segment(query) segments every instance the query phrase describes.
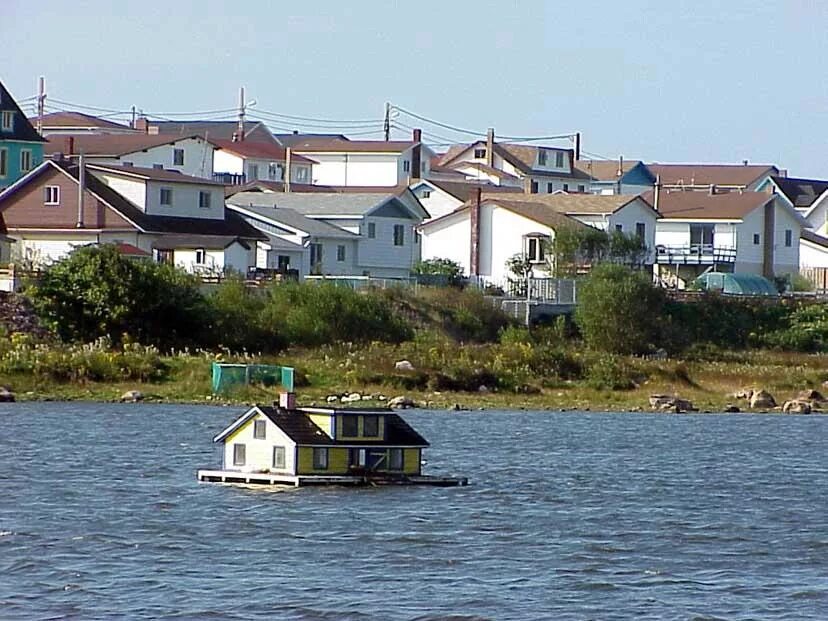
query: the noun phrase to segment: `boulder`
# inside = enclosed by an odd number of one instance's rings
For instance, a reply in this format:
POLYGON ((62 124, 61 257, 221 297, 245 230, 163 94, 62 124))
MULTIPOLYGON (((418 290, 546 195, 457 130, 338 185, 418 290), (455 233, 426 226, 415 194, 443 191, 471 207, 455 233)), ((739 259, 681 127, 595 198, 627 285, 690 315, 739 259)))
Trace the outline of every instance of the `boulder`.
POLYGON ((398 396, 393 398, 388 401, 388 406, 392 408, 399 409, 416 408, 417 406, 416 402, 409 397, 405 396, 398 396))
POLYGON ((725 405, 724 412, 729 413, 738 413, 741 411, 739 407, 730 404, 726 406, 725 405))
POLYGON ((734 398, 748 400, 748 401, 752 398, 754 391, 751 389, 741 389, 733 394, 734 398))
POLYGON ((0 402, 15 402, 15 395, 6 387, 0 387, 0 402))
POLYGON ((690 401, 676 397, 667 395, 651 395, 649 401, 651 408, 667 411, 682 412, 697 411, 697 410, 690 401))
POLYGON ((490 389, 485 385, 480 385, 478 388, 478 392, 481 393, 486 393, 490 392, 490 389))
POLYGON ((469 411, 469 408, 458 403, 456 403, 451 407, 448 409, 451 411, 469 411))
POLYGON ((395 370, 400 371, 415 371, 415 368, 411 362, 407 360, 402 360, 395 363, 395 370))
POLYGON ((807 389, 799 392, 795 400, 806 401, 814 403, 821 403, 826 401, 825 397, 818 391, 813 389, 807 389))
POLYGON ((756 391, 754 391, 750 399, 750 407, 755 409, 758 408, 772 408, 777 406, 776 402, 774 398, 770 393, 763 389, 756 391))
POLYGON ((350 403, 354 402, 361 401, 362 395, 359 393, 354 392, 344 396, 341 398, 341 402, 346 403, 350 403))
POLYGON ((134 403, 144 400, 144 394, 137 390, 128 390, 122 394, 119 400, 121 402, 129 402, 134 403))
POLYGON ((339 401, 340 397, 337 395, 330 395, 326 397, 326 402, 329 403, 333 403, 339 401))
POLYGON ((672 405, 673 397, 666 395, 658 394, 654 394, 649 396, 649 404, 651 408, 661 408, 666 405, 672 405))
POLYGON ((785 402, 782 409, 783 413, 798 414, 810 414, 812 410, 810 402, 805 400, 794 399, 785 402))

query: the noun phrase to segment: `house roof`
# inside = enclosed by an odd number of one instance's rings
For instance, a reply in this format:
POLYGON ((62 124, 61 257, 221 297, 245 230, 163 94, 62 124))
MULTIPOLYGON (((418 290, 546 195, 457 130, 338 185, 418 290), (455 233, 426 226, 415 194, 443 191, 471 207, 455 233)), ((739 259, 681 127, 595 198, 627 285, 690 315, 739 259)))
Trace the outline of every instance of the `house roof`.
POLYGON ((779 189, 789 200, 796 208, 805 208, 809 207, 821 196, 828 190, 828 181, 787 177, 773 176, 772 179, 774 183, 779 189))
POLYGON ((222 249, 226 248, 234 243, 239 243, 245 248, 249 250, 250 246, 241 238, 228 238, 227 236, 202 234, 198 235, 181 233, 177 234, 165 235, 157 240, 153 244, 153 248, 160 250, 173 250, 179 248, 193 248, 222 249))
POLYGON ((498 192, 515 193, 515 188, 482 183, 450 181, 427 179, 413 182, 410 187, 415 187, 423 183, 429 184, 449 194, 464 203, 474 197, 475 193, 478 189, 487 193, 494 193, 498 192))
POLYGON ((128 154, 147 150, 156 147, 171 144, 187 138, 203 138, 196 134, 182 136, 136 134, 86 134, 67 136, 55 136, 45 144, 44 151, 47 154, 63 153, 67 155, 75 155, 82 153, 86 155, 102 157, 120 157, 128 154))
POLYGON ((377 207, 391 199, 399 197, 399 193, 386 191, 385 193, 279 193, 245 192, 234 195, 227 200, 233 204, 271 207, 284 207, 292 209, 304 215, 314 217, 335 216, 344 217, 362 217, 377 207))
POLYGON ((823 236, 813 232, 806 229, 802 229, 800 237, 804 240, 810 242, 823 248, 828 249, 828 237, 823 236))
POLYGON ((247 213, 270 222, 276 225, 280 224, 311 236, 338 239, 355 239, 360 236, 347 230, 320 220, 310 218, 288 207, 275 207, 271 205, 258 205, 246 203, 228 203, 228 209, 243 213, 247 213))
MULTIPOLYGON (((132 130, 129 126, 94 116, 75 111, 59 111, 46 114, 41 118, 41 122, 44 128, 87 128, 92 129, 96 128, 126 130, 132 130)), ((35 122, 38 117, 32 117, 30 121, 35 122)))
POLYGON ((616 160, 579 160, 575 162, 575 167, 582 172, 599 181, 618 181, 623 175, 642 163, 640 160, 623 160, 623 163, 616 160))
POLYGON ((313 138, 295 142, 291 149, 301 153, 324 153, 355 152, 378 153, 402 153, 419 143, 411 141, 398 141, 364 140, 358 141, 335 138, 313 138))
MULTIPOLYGON (((706 192, 682 191, 670 191, 662 190, 659 195, 658 202, 658 210, 661 216, 668 219, 733 220, 738 220, 773 199, 774 195, 763 192, 725 192, 713 194, 706 192)), ((653 190, 640 195, 652 205, 655 199, 653 190)))
MULTIPOLYGON (((339 186, 308 184, 301 184, 293 182, 290 186, 291 193, 328 193, 351 194, 355 193, 368 194, 387 194, 392 193, 398 195, 405 193, 409 186, 405 184, 394 186, 339 186)), ((243 192, 274 192, 285 193, 284 183, 280 181, 255 180, 244 184, 235 186, 227 186, 226 191, 227 197, 243 192)))
MULTIPOLYGON (((254 141, 248 140, 240 141, 236 141, 221 139, 212 140, 217 146, 223 150, 234 153, 246 158, 267 159, 278 161, 286 161, 286 149, 282 146, 275 142, 254 141)), ((303 164, 312 164, 314 161, 297 154, 291 154, 291 159, 292 163, 303 164)))
POLYGON ((324 142, 324 141, 337 140, 348 141, 349 139, 344 134, 312 133, 304 133, 294 132, 296 133, 276 134, 273 135, 276 140, 285 147, 292 147, 298 143, 309 143, 316 140, 324 142))
POLYGON ((109 172, 123 176, 144 180, 177 183, 183 183, 200 185, 219 186, 224 187, 222 183, 213 181, 209 179, 187 175, 174 170, 130 166, 108 165, 93 163, 89 163, 84 166, 92 171, 109 172))
POLYGON ((654 163, 646 165, 653 174, 657 176, 662 185, 699 185, 740 186, 747 187, 766 175, 777 175, 780 171, 773 165, 704 164, 662 164, 654 163))
POLYGON ((463 162, 458 162, 454 164, 455 170, 458 170, 462 168, 472 168, 478 170, 482 173, 499 178, 519 179, 515 175, 480 162, 463 162))
MULTIPOLYGON (((563 226, 568 227, 583 228, 589 226, 553 208, 548 205, 538 201, 525 201, 520 199, 525 195, 515 194, 485 197, 480 204, 492 205, 503 208, 554 230, 563 226)), ((420 228, 425 229, 429 228, 436 223, 460 214, 464 214, 470 210, 471 204, 468 202, 447 214, 424 223, 420 228)))
POLYGON ((0 140, 7 139, 28 142, 45 142, 45 139, 38 133, 24 114, 10 93, 0 81, 0 111, 10 111, 14 113, 15 120, 14 120, 12 132, 0 131, 0 140))
POLYGON ((338 415, 368 415, 375 414, 385 417, 385 438, 376 440, 370 439, 333 441, 337 445, 378 445, 411 446, 425 447, 429 445, 428 441, 409 425, 401 416, 389 409, 376 409, 356 408, 352 409, 338 408, 334 409, 320 408, 299 408, 300 411, 309 412, 320 412, 338 415))
MULTIPOLYGON (((238 130, 238 121, 205 121, 201 120, 183 121, 178 120, 172 121, 147 120, 148 132, 158 135, 176 136, 185 137, 197 134, 211 141, 216 140, 231 140, 238 130)), ((244 121, 245 142, 263 142, 276 143, 275 139, 270 131, 264 123, 257 121, 244 121)))
MULTIPOLYGON (((546 149, 552 151, 565 151, 572 162, 573 151, 569 149, 563 149, 556 147, 537 146, 494 142, 494 152, 525 175, 535 175, 561 177, 569 177, 579 179, 590 179, 588 175, 574 167, 569 172, 535 168, 539 149, 546 149)), ((453 145, 436 163, 438 168, 448 167, 455 168, 460 164, 454 161, 464 152, 473 148, 487 147, 486 141, 481 140, 473 143, 461 145, 453 145)))
MULTIPOLYGON (((527 194, 515 192, 508 196, 504 194, 490 196, 487 191, 483 193, 484 198, 513 200, 530 203, 539 203, 547 206, 557 212, 574 215, 582 215, 593 214, 597 215, 614 213, 640 197, 628 195, 605 195, 556 193, 550 194, 527 194)), ((648 207, 652 203, 644 199, 648 207)))
POLYGON ((153 256, 150 253, 132 244, 121 242, 117 242, 115 246, 118 253, 124 256, 145 257, 153 256))

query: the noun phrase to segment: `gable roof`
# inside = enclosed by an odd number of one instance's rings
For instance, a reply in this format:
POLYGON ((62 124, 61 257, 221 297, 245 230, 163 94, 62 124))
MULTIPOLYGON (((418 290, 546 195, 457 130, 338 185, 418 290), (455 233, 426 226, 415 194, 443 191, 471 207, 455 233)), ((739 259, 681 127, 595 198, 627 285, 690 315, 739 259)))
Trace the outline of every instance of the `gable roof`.
MULTIPOLYGON (((484 174, 502 179, 519 179, 515 175, 480 162, 475 162, 464 161, 453 164, 453 170, 461 171, 462 168, 471 168, 479 171, 484 174)), ((468 173, 462 173, 467 176, 468 176, 468 173)))
POLYGON ((312 142, 316 140, 320 141, 339 140, 346 141, 350 140, 343 134, 327 133, 305 133, 293 132, 295 133, 277 134, 272 135, 282 145, 286 147, 292 147, 298 143, 312 142))
POLYGON ((616 160, 579 160, 575 162, 575 167, 592 178, 599 181, 610 181, 614 182, 620 180, 626 173, 639 166, 643 165, 643 162, 639 160, 623 160, 623 162, 616 160))
MULTIPOLYGON (((493 148, 494 152, 525 175, 536 175, 562 177, 568 177, 588 180, 590 177, 573 166, 570 172, 535 168, 539 149, 543 149, 551 151, 564 151, 572 164, 574 154, 574 150, 557 147, 537 146, 495 142, 493 148)), ((460 164, 454 160, 468 150, 475 148, 484 148, 488 145, 483 139, 469 144, 451 146, 448 150, 436 163, 438 168, 448 167, 453 169, 460 164)))
POLYGON ((5 131, 0 131, 0 140, 12 140, 28 142, 45 142, 45 139, 37 132, 10 93, 0 81, 0 111, 9 111, 14 113, 13 127, 11 132, 5 131))
POLYGON ((787 177, 773 176, 772 181, 793 205, 798 208, 808 208, 828 190, 828 181, 787 177))
MULTIPOLYGON (((370 194, 387 194, 392 193, 397 195, 404 194, 409 186, 405 184, 394 186, 340 186, 309 184, 303 184, 292 182, 289 187, 291 193, 330 193, 351 194, 355 193, 370 194)), ((259 179, 235 186, 227 186, 226 193, 228 197, 243 192, 272 192, 285 193, 285 184, 280 181, 271 181, 259 179)))
MULTIPOLYGON (((538 201, 525 201, 520 199, 525 195, 515 194, 486 197, 481 201, 481 205, 489 205, 500 207, 555 230, 561 227, 568 227, 583 228, 589 226, 577 220, 538 201)), ((442 216, 429 221, 420 226, 420 230, 430 228, 436 223, 441 223, 445 220, 460 214, 464 214, 470 211, 471 203, 467 202, 453 211, 442 216)))
POLYGON ((75 156, 81 152, 85 155, 101 157, 119 157, 129 154, 147 150, 151 148, 172 144, 180 140, 189 139, 196 139, 205 140, 202 136, 195 134, 185 136, 151 135, 140 133, 133 134, 93 134, 67 135, 57 135, 47 142, 44 148, 45 154, 63 153, 68 156, 75 156))
POLYGON ((400 193, 391 192, 379 193, 268 193, 254 192, 243 192, 229 197, 228 201, 232 204, 243 206, 247 205, 290 208, 304 215, 312 217, 352 217, 361 218, 392 199, 399 199, 400 193))
MULTIPOLYGON (((545 205, 558 212, 573 215, 584 215, 593 214, 597 215, 614 213, 640 198, 652 210, 651 201, 639 196, 614 194, 608 195, 554 193, 550 194, 532 194, 514 193, 507 199, 525 202, 538 203, 545 205)), ((489 196, 487 192, 484 192, 484 197, 499 200, 508 198, 504 195, 489 196)))
MULTIPOLYGON (((80 112, 74 111, 59 111, 46 114, 41 117, 41 123, 44 128, 86 128, 91 129, 100 128, 104 129, 133 130, 129 126, 80 112)), ((36 121, 37 117, 32 117, 30 121, 36 121)))
POLYGON ((401 153, 420 143, 410 141, 399 141, 365 140, 358 141, 335 138, 306 138, 293 144, 292 149, 300 153, 334 153, 355 152, 378 153, 401 153))
POLYGON ((827 249, 828 249, 828 237, 823 236, 803 228, 800 235, 801 239, 827 249))
MULTIPOLYGON (((151 134, 172 136, 187 137, 197 134, 211 141, 216 140, 231 140, 238 130, 238 121, 212 121, 194 120, 190 121, 170 120, 165 121, 159 120, 147 120, 147 131, 151 134)), ((252 141, 275 143, 277 142, 270 131, 264 123, 259 121, 244 121, 245 138, 243 142, 252 141)))
POLYGON ((697 185, 738 186, 747 187, 766 175, 778 175, 779 171, 774 165, 704 164, 662 164, 654 163, 646 165, 653 174, 657 175, 662 186, 669 185, 697 185))
POLYGON ((379 415, 385 418, 385 439, 351 439, 332 442, 337 445, 383 445, 427 447, 429 443, 398 414, 387 408, 370 409, 364 408, 327 408, 299 407, 299 411, 310 413, 314 412, 321 413, 327 413, 335 415, 379 415))
MULTIPOLYGON (((658 210, 663 218, 672 219, 727 220, 739 220, 751 212, 775 198, 772 194, 761 192, 725 192, 713 194, 706 192, 682 191, 668 191, 662 190, 659 195, 658 202, 658 210)), ((654 191, 648 191, 640 196, 652 204, 654 200, 654 191)))
POLYGON ((421 179, 411 183, 409 187, 414 188, 422 184, 430 185, 449 194, 462 202, 466 202, 475 196, 475 192, 479 189, 484 192, 489 193, 503 192, 508 193, 515 193, 515 188, 482 183, 451 181, 428 179, 421 179))
MULTIPOLYGON (((247 158, 266 159, 278 161, 286 161, 286 148, 275 142, 254 141, 252 140, 236 141, 221 139, 214 139, 213 142, 221 149, 247 158)), ((312 164, 314 161, 297 154, 291 154, 291 159, 292 163, 301 164, 312 164)))
POLYGON ((222 183, 213 181, 209 179, 187 175, 174 170, 150 168, 133 166, 109 165, 94 163, 89 163, 84 166, 91 171, 109 172, 123 176, 144 180, 178 183, 184 183, 209 186, 219 186, 224 187, 222 183))
POLYGON ((340 227, 303 215, 295 210, 287 207, 275 207, 271 205, 238 204, 228 203, 228 209, 242 214, 248 214, 255 219, 264 220, 277 226, 282 225, 287 228, 315 237, 321 237, 335 239, 358 239, 358 235, 340 227))

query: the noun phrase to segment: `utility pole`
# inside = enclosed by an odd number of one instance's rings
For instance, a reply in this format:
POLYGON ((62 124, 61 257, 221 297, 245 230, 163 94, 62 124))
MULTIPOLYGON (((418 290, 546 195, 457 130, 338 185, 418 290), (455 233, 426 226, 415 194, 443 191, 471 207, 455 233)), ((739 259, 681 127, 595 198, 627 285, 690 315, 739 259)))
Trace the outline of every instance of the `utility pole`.
POLYGON ((130 127, 134 129, 135 129, 136 117, 136 106, 133 105, 131 108, 131 120, 130 127))
POLYGON ((389 142, 390 138, 390 116, 391 106, 390 102, 385 102, 385 111, 383 128, 384 130, 384 140, 389 142))
POLYGON ((237 141, 244 141, 245 127, 245 92, 244 87, 240 87, 239 98, 239 121, 237 133, 237 141))
POLYGON ((42 75, 38 81, 37 113, 36 129, 38 134, 42 134, 42 117, 44 116, 46 95, 45 92, 45 79, 42 75))

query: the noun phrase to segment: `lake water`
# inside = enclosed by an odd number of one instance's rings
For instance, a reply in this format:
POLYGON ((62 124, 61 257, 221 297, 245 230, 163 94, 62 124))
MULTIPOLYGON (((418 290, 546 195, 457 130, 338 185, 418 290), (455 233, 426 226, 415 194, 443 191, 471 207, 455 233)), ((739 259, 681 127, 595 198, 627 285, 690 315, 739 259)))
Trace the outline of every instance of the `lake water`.
POLYGON ((342 620, 613 619, 828 619, 828 416, 684 415, 517 412, 408 412, 405 417, 431 441, 426 473, 469 475, 472 485, 464 488, 393 487, 368 489, 312 488, 284 491, 196 483, 195 469, 220 464, 210 438, 242 410, 216 407, 41 403, 0 405, 4 431, 0 439, 0 619, 342 620))

